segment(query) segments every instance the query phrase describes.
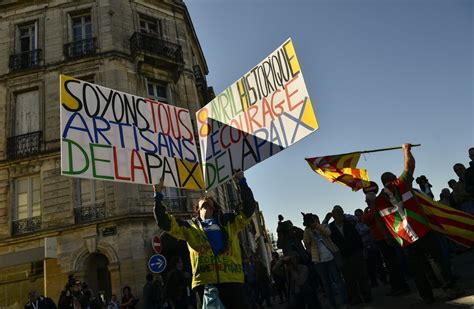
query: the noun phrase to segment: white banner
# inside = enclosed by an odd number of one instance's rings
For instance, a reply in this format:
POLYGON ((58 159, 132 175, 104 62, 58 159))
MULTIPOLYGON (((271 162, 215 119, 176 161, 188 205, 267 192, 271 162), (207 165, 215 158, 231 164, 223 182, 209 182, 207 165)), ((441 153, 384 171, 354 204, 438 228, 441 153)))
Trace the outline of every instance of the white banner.
POLYGON ((157 184, 160 178, 164 176, 165 186, 192 189, 204 189, 204 185, 189 110, 118 91, 62 75, 60 79, 61 125, 61 170, 63 175, 85 178, 142 184, 157 184))
POLYGON ((246 170, 292 145, 306 136, 318 129, 318 124, 291 39, 288 40, 241 78, 226 89, 208 104, 196 113, 204 176, 207 185, 207 189, 211 189, 229 180, 236 170, 246 170))

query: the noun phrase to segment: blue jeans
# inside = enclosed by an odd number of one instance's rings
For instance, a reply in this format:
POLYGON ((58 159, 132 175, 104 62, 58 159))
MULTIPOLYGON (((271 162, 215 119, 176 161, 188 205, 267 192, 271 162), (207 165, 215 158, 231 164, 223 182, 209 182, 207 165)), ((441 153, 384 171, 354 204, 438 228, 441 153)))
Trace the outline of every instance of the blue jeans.
POLYGON ((337 305, 335 297, 336 292, 341 294, 344 303, 347 303, 347 294, 342 280, 341 275, 338 270, 334 259, 326 262, 315 263, 316 270, 321 280, 327 296, 332 306, 336 307, 337 305), (335 291, 332 282, 334 282, 336 287, 338 291, 335 291))

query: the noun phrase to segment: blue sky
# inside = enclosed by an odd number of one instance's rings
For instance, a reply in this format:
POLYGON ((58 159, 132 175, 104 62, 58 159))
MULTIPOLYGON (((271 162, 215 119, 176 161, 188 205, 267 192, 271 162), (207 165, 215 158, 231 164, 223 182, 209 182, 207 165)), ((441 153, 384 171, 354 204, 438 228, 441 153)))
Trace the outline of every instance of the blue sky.
MULTIPOLYGON (((392 0, 290 0, 286 1, 274 0, 237 1, 223 0, 190 0, 186 2, 209 67, 208 83, 219 93, 258 63, 288 38, 292 38, 307 86, 320 126, 319 130, 287 149, 248 170, 246 175, 265 216, 268 228, 275 232, 278 213, 282 214, 296 225, 302 226, 301 212, 313 212, 322 217, 338 203, 348 213, 365 206, 362 192, 353 193, 348 187, 330 183, 310 169, 303 158, 401 145, 405 142, 422 143, 412 151, 417 162, 415 176, 426 175, 432 184, 436 197, 450 178, 456 178, 451 166, 457 162, 468 164, 467 149, 474 146, 473 105, 473 2, 468 0, 392 0)), ((367 169, 371 179, 378 182, 382 173, 389 170, 399 175, 403 169, 402 150, 363 155, 358 166, 367 169)))

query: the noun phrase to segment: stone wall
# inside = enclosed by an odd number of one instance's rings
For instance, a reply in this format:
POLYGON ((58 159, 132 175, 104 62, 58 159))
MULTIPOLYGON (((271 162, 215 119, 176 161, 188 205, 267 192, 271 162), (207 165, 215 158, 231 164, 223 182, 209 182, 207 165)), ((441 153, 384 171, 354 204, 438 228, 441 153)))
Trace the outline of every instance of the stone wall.
MULTIPOLYGON (((106 217, 90 222, 76 223, 74 217, 74 179, 60 175, 60 160, 59 73, 81 78, 93 75, 96 84, 146 97, 146 77, 169 83, 176 105, 190 109, 192 117, 202 103, 194 80, 193 65, 200 64, 203 72, 208 72, 199 45, 183 7, 174 1, 124 0, 78 1, 56 0, 51 1, 0 1, 0 256, 44 246, 44 237, 54 237, 58 240, 55 250, 57 258, 45 258, 43 274, 28 277, 26 272, 31 270, 31 262, 0 269, 0 306, 25 305, 28 289, 34 288, 51 297, 56 302, 69 274, 73 273, 81 279, 85 276, 85 262, 92 254, 103 254, 109 262, 108 268, 112 282, 112 292, 120 296, 123 285, 130 285, 135 295, 140 298, 147 270, 147 262, 152 253, 151 236, 161 234, 152 216, 153 197, 150 186, 104 182, 106 217), (139 13, 162 20, 163 39, 182 46, 185 65, 177 81, 169 69, 148 65, 139 66, 130 51, 130 38, 138 28, 139 13), (15 97, 17 93, 33 88, 38 89, 40 97, 40 129, 42 133, 41 152, 26 158, 13 160, 7 157, 7 138, 13 136, 15 97), (12 235, 11 223, 13 219, 12 185, 17 178, 40 174, 41 182, 41 230, 35 233, 12 235), (98 48, 96 55, 69 60, 64 56, 64 44, 70 42, 70 14, 89 9, 98 48), (20 71, 10 71, 9 59, 16 51, 18 25, 36 20, 38 24, 38 48, 42 49, 41 67, 20 71), (103 229, 113 227, 117 229, 115 235, 103 236, 103 229)), ((189 211, 192 201, 200 196, 201 192, 187 192, 189 211)))

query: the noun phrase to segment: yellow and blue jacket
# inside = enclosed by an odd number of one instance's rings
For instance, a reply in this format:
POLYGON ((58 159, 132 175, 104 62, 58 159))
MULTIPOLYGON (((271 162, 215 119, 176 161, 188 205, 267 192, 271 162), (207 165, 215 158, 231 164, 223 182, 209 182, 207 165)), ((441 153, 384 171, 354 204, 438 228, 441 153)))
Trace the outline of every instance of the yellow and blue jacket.
POLYGON ((239 182, 242 203, 237 213, 217 213, 215 218, 220 228, 223 233, 224 243, 223 249, 218 253, 214 253, 208 240, 199 218, 194 218, 190 220, 181 220, 167 213, 166 205, 163 202, 163 195, 160 193, 155 194, 154 216, 159 227, 175 238, 185 240, 188 246, 192 270, 192 288, 203 285, 225 283, 244 283, 244 278, 240 246, 238 237, 238 233, 250 222, 250 218, 254 212, 256 203, 251 190, 246 183, 244 178, 239 182))

